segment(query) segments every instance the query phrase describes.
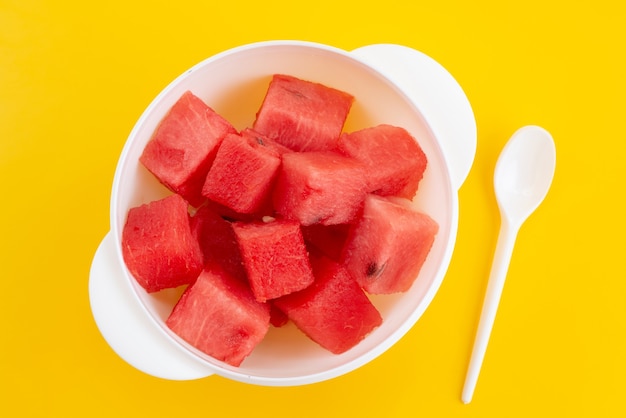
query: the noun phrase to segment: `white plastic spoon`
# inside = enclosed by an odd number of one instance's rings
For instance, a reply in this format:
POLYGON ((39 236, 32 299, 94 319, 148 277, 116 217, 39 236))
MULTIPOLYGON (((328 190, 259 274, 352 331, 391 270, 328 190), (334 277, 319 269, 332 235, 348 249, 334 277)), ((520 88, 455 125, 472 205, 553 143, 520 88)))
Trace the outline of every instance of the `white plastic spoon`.
POLYGON ((501 227, 477 332, 462 395, 462 401, 467 404, 471 401, 490 336, 517 234, 522 224, 544 199, 550 187, 554 175, 556 160, 556 152, 553 139, 547 131, 537 126, 526 126, 515 132, 502 151, 495 167, 494 184, 496 196, 501 215, 501 227))

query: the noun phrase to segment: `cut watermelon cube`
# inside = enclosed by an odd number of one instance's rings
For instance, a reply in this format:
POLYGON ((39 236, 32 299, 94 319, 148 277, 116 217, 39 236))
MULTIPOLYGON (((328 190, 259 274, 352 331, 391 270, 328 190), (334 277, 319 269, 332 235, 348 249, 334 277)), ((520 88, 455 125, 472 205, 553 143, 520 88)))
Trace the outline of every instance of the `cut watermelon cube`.
POLYGON ((255 138, 245 137, 234 134, 228 134, 221 143, 212 166, 209 171, 202 190, 204 196, 239 213, 250 214, 270 206, 270 192, 281 162, 280 155, 274 150, 255 138))
POLYGON ((427 215, 416 211, 411 208, 407 199, 401 198, 388 198, 369 194, 365 201, 361 218, 352 228, 342 254, 343 262, 361 286, 370 294, 389 294, 407 291, 416 279, 431 248, 438 230, 438 224, 427 215))
POLYGON ((327 86, 286 75, 277 74, 272 77, 265 97, 253 126, 254 130, 296 151, 330 150, 335 147, 354 99, 350 94, 327 86))
POLYGON ((316 282, 304 290, 276 299, 273 303, 287 314, 288 318, 306 335, 321 346, 333 353, 338 354, 345 352, 356 345, 372 331, 382 323, 382 317, 363 291, 343 266, 325 257, 311 257, 316 282))
POLYGON ((356 218, 366 194, 365 170, 363 164, 354 159, 332 152, 303 152, 283 154, 282 165, 273 194, 274 207, 277 213, 288 219, 297 220, 304 226, 318 223, 328 225, 349 223, 356 218))
POLYGON ((257 300, 263 302, 303 289, 310 285, 314 279, 300 227, 298 222, 278 219, 268 222, 237 222, 232 225, 236 235, 251 288, 257 300))
POLYGON ((412 199, 416 192, 427 165, 427 158, 416 139, 403 128, 384 124, 353 132, 341 134, 338 144, 339 151, 364 163, 367 168, 368 191, 380 195, 393 195, 412 199))
POLYGON ((141 163, 151 172, 167 187, 184 198, 193 206, 199 207, 205 199, 201 194, 202 187, 219 145, 227 133, 236 133, 235 128, 226 120, 191 92, 187 90, 173 106, 160 123, 151 139, 146 146, 140 158, 141 163))
POLYGON ((203 260, 201 249, 191 231, 187 203, 178 195, 172 195, 165 198, 136 207, 130 209, 122 233, 122 250, 125 263, 132 275, 147 292, 154 292, 167 288, 172 288, 187 284, 193 283, 202 270, 203 260))
POLYGON ((196 211, 190 222, 191 229, 193 234, 199 243, 203 253, 205 264, 218 264, 222 266, 227 273, 234 277, 239 278, 242 282, 246 282, 246 275, 236 237, 231 223, 224 219, 208 206, 204 206, 196 211))
POLYGON ((184 340, 201 351, 233 366, 239 366, 243 361, 263 339, 269 328, 270 313, 268 305, 256 301, 247 286, 217 266, 209 264, 201 273, 195 283, 186 289, 166 321, 167 326, 184 340))

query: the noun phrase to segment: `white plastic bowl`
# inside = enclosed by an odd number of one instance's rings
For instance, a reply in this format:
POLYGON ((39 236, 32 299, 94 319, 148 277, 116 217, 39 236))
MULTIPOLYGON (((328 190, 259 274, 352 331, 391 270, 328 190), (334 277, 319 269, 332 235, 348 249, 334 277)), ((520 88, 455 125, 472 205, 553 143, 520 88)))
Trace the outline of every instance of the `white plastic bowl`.
POLYGON ((454 80, 441 66, 417 51, 393 45, 375 45, 348 52, 325 45, 296 41, 276 41, 245 45, 211 57, 188 70, 164 89, 147 108, 134 127, 121 154, 114 177, 111 200, 111 230, 98 250, 91 269, 90 296, 94 317, 107 342, 128 362, 146 373, 170 379, 190 379, 216 374, 239 381, 264 385, 302 385, 329 379, 351 371, 375 358, 397 342, 419 319, 437 292, 449 265, 456 237, 458 217, 458 190, 473 161, 476 137, 473 115, 465 96, 454 80), (162 197, 170 193, 139 163, 139 157, 161 119, 184 91, 190 90, 239 129, 252 125, 271 77, 276 72, 318 82, 345 91, 356 97, 345 127, 349 131, 384 123, 404 127, 416 137, 427 156, 429 163, 414 203, 415 207, 427 213, 439 223, 440 229, 428 258, 412 288, 404 294, 371 297, 383 317, 383 324, 352 349, 340 355, 331 354, 314 343, 291 324, 281 328, 271 328, 265 339, 239 367, 233 367, 210 357, 192 347, 168 329, 164 322, 180 293, 179 289, 149 295, 136 282, 124 265, 120 245, 122 228, 130 208, 162 197), (439 86, 437 98, 427 92, 431 85, 439 86), (460 125, 464 132, 457 132, 449 123, 460 125), (413 66, 417 73, 402 74, 413 66), (427 77, 415 83, 413 77, 427 77))

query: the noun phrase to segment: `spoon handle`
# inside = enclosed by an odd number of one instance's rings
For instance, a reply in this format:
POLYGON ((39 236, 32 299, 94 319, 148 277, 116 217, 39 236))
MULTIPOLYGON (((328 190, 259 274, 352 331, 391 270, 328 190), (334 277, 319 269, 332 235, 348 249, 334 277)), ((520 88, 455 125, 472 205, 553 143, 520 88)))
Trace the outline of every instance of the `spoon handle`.
POLYGON ((484 299, 476 336, 462 394, 462 401, 466 404, 471 401, 480 371, 495 318, 512 254, 517 234, 518 228, 512 227, 504 217, 499 234, 490 275, 484 299))

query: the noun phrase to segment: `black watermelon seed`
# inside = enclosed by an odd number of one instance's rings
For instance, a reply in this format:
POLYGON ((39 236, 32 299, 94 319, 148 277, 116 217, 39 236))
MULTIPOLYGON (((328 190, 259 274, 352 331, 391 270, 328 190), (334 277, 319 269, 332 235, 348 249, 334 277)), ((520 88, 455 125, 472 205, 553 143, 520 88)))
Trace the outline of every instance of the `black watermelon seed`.
POLYGON ((383 264, 379 266, 376 262, 370 262, 367 266, 366 273, 367 277, 379 277, 382 273, 386 267, 386 263, 383 263, 383 264))

